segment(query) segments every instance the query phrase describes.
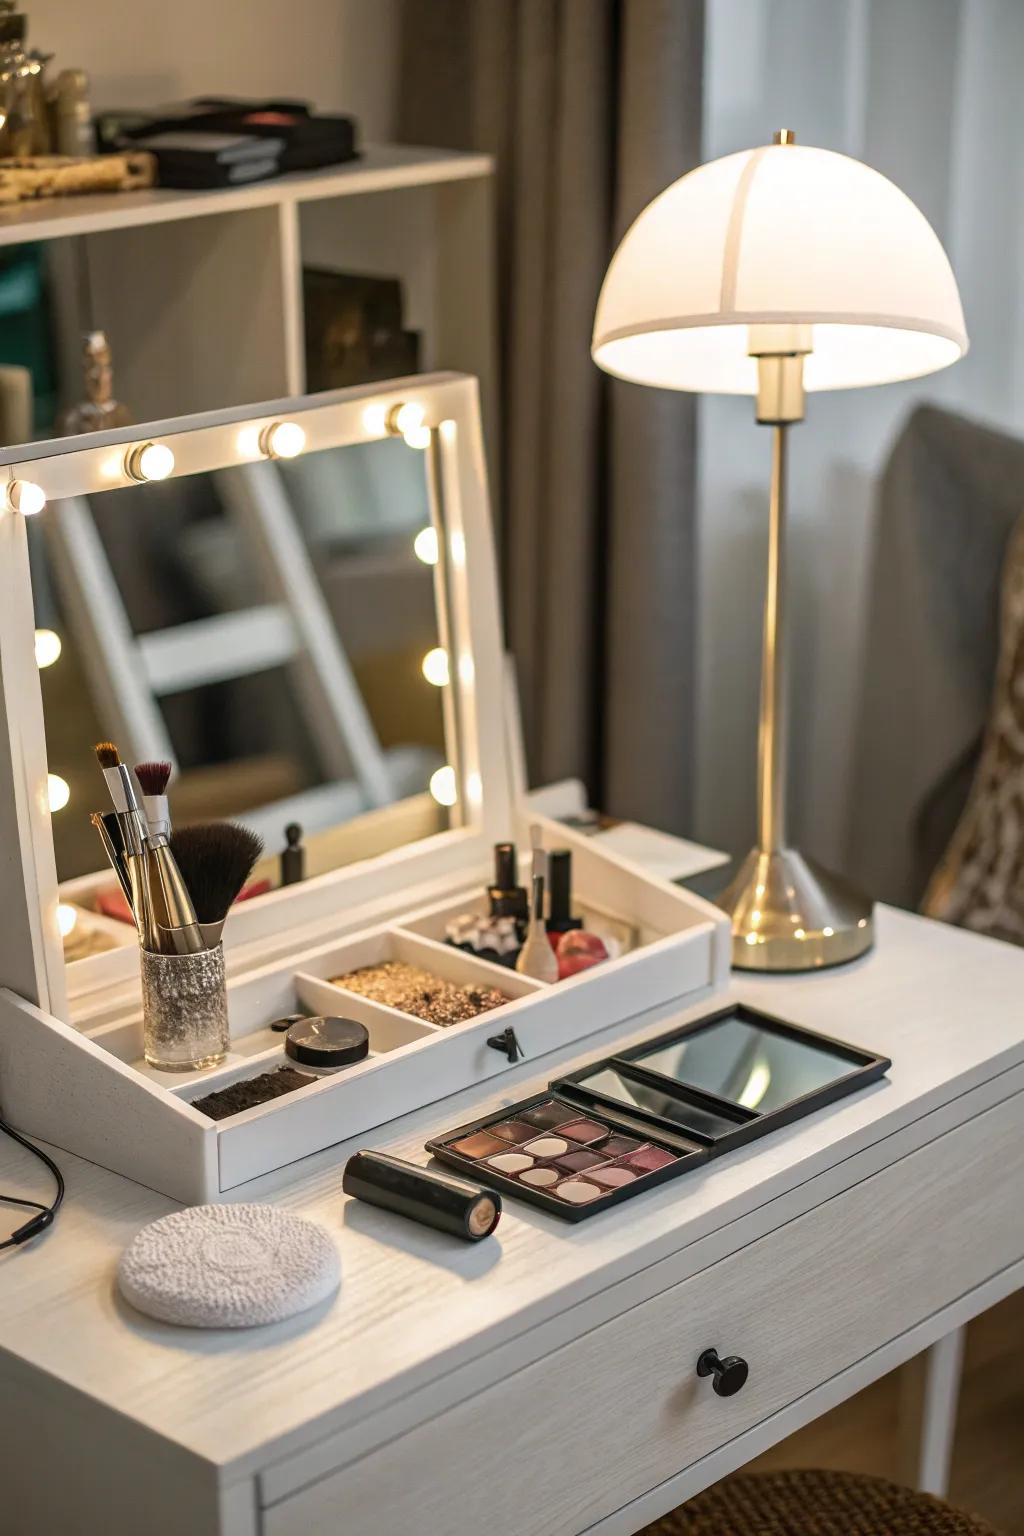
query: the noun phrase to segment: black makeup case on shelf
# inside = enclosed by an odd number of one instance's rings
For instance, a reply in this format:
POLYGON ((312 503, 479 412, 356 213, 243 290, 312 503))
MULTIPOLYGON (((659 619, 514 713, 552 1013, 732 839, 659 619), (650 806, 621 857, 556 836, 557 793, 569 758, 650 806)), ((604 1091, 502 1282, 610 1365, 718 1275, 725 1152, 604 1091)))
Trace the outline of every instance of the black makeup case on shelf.
POLYGON ((741 1005, 733 1005, 551 1081, 548 1091, 459 1127, 425 1144, 434 1157, 470 1177, 570 1221, 579 1221, 826 1106, 882 1077, 892 1063, 888 1059, 741 1005))

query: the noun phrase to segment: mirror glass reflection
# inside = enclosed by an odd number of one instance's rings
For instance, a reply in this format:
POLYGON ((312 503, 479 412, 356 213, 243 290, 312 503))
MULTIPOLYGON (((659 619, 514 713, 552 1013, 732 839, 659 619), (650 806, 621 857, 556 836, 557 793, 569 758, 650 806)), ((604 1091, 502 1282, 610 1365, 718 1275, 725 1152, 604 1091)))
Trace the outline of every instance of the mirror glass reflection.
POLYGON ((736 1130, 736 1122, 697 1105, 692 1105, 674 1097, 668 1092, 622 1074, 613 1067, 607 1067, 581 1080, 580 1086, 602 1094, 628 1109, 641 1109, 671 1123, 683 1131, 690 1130, 715 1138, 736 1130))
POLYGON ((856 1069, 849 1059, 830 1049, 760 1027, 733 1016, 638 1058, 644 1067, 689 1086, 705 1090, 742 1107, 764 1113, 775 1110, 797 1098, 821 1088, 856 1069))
POLYGON ((110 809, 92 746, 104 737, 116 742, 126 763, 165 759, 174 765, 169 802, 175 824, 223 818, 242 820, 264 837, 270 881, 290 822, 302 826, 307 876, 445 830, 451 822, 456 742, 446 740, 447 670, 436 536, 432 529, 425 454, 396 438, 51 503, 30 526, 33 584, 59 879, 97 871, 104 859, 88 813, 110 809))

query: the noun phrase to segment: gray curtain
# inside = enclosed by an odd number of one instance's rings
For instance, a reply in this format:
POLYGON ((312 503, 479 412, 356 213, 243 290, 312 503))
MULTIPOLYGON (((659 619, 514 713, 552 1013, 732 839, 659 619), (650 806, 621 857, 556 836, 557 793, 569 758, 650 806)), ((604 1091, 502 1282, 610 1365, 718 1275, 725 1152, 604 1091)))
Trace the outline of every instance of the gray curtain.
POLYGON ((688 826, 693 775, 695 414, 692 397, 613 382, 589 358, 590 330, 601 280, 617 241, 646 202, 700 160, 703 0, 407 0, 401 13, 400 136, 404 141, 488 151, 497 157, 501 375, 502 482, 498 490, 508 640, 516 659, 532 781, 580 775, 604 809, 676 831, 688 826))

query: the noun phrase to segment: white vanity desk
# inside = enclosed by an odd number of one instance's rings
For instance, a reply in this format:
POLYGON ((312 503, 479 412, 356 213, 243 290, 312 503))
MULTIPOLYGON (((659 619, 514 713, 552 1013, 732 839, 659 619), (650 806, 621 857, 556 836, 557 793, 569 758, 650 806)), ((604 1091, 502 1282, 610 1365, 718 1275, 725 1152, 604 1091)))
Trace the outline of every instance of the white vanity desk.
MULTIPOLYGON (((699 1171, 576 1227, 509 1200, 496 1238, 471 1247, 341 1196, 340 1167, 355 1144, 341 1145, 237 1191, 239 1197, 273 1200, 324 1222, 340 1243, 343 1289, 329 1306, 290 1323, 238 1335, 180 1331, 143 1321, 114 1297, 113 1268, 128 1237, 173 1204, 129 1180, 62 1153, 69 1197, 53 1234, 0 1260, 0 1523, 8 1536, 161 1536, 223 1532, 230 1536, 464 1536, 484 1530, 503 1536, 631 1533, 1003 1298, 1024 1280, 1024 952, 883 908, 876 950, 852 967, 801 977, 734 981, 735 997, 893 1057, 888 1079, 699 1171), (747 1359, 750 1378, 738 1395, 720 1399, 693 1368, 706 1346, 747 1359)), ((471 1089, 357 1140, 422 1160, 427 1136, 543 1085, 565 1061, 582 1061, 671 1017, 667 1009, 503 1075, 499 1093, 471 1089)), ((0 1189, 31 1194, 41 1183, 37 1164, 7 1144, 0 1151, 0 1189)))

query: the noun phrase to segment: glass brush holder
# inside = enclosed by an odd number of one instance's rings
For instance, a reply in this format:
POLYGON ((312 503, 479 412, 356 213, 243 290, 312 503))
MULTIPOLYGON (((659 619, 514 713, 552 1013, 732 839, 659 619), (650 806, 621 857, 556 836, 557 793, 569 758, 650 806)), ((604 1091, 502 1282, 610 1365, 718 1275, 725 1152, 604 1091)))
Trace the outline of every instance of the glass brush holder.
POLYGON ((167 955, 141 950, 144 1052, 148 1065, 169 1072, 211 1067, 223 1061, 229 1046, 229 1034, 224 949, 220 943, 213 948, 193 954, 167 955))

